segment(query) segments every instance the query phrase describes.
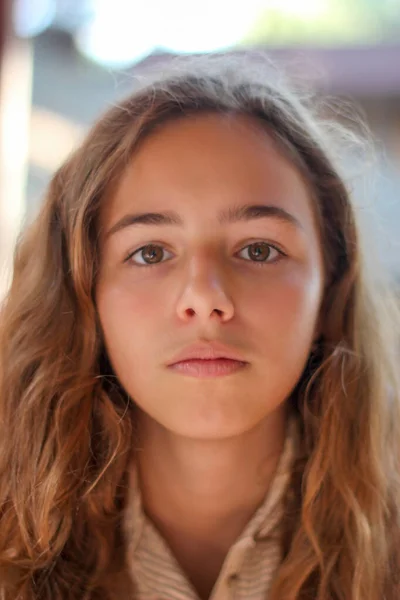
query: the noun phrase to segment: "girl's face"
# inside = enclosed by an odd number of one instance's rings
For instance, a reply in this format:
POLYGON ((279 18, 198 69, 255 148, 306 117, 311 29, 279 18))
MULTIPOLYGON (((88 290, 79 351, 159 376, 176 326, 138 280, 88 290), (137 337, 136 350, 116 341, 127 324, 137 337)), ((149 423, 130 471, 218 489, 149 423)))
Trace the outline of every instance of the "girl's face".
POLYGON ((101 262, 97 290, 97 305, 109 358, 122 385, 136 403, 152 420, 173 433, 194 438, 220 438, 238 435, 255 427, 270 414, 283 406, 302 373, 315 336, 323 286, 323 262, 318 232, 309 191, 295 167, 278 152, 271 138, 255 121, 243 116, 224 116, 207 114, 167 122, 143 141, 114 191, 104 205, 100 219, 101 262), (168 365, 178 352, 197 341, 219 341, 229 346, 242 356, 247 366, 228 375, 216 377, 195 377, 173 370, 168 365), (237 209, 259 205, 258 215, 248 210, 248 218, 231 218, 237 209), (136 215, 156 212, 159 216, 133 223, 136 215))

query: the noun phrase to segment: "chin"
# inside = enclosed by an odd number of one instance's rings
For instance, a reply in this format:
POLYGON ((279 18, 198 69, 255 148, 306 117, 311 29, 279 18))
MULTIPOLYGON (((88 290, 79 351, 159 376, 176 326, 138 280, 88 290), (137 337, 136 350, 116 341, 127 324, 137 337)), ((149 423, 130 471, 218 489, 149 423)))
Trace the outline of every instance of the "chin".
POLYGON ((217 417, 213 418, 203 419, 198 416, 184 422, 180 420, 174 423, 169 423, 167 427, 171 433, 181 437, 200 440, 221 440, 241 436, 255 427, 257 423, 246 421, 240 421, 236 419, 222 419, 217 417))

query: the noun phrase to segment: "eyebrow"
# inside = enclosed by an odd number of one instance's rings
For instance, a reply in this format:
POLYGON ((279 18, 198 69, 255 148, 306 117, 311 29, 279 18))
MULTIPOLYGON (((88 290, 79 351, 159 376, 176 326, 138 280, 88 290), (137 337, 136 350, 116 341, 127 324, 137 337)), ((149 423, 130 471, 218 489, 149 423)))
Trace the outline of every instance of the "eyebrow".
MULTIPOLYGON (((303 229, 302 225, 295 216, 288 212, 283 208, 271 205, 242 205, 234 207, 230 207, 221 211, 218 215, 217 220, 220 225, 232 224, 238 222, 247 222, 253 220, 265 219, 265 218, 278 220, 287 224, 293 225, 298 228, 303 229)), ((138 225, 175 226, 184 226, 183 220, 179 214, 173 211, 160 212, 128 213, 115 223, 105 234, 105 240, 114 234, 121 231, 126 228, 138 225)))

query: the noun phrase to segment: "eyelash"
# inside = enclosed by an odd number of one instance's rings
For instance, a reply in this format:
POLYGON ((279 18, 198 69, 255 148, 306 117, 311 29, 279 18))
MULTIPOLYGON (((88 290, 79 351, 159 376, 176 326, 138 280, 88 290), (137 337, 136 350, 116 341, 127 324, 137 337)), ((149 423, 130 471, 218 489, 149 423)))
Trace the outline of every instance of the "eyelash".
MULTIPOLYGON (((258 244, 263 244, 269 248, 276 251, 278 253, 278 257, 271 261, 255 261, 243 259, 254 264, 259 267, 263 267, 267 265, 272 265, 278 262, 283 258, 287 256, 282 250, 273 244, 262 241, 256 241, 243 247, 239 252, 241 252, 250 246, 254 246, 258 244)), ((162 261, 157 263, 147 264, 139 264, 132 261, 133 256, 139 253, 145 249, 152 246, 158 248, 164 248, 161 244, 149 243, 137 249, 129 254, 124 261, 126 263, 130 262, 133 266, 141 268, 145 268, 154 267, 159 265, 167 261, 162 261)))

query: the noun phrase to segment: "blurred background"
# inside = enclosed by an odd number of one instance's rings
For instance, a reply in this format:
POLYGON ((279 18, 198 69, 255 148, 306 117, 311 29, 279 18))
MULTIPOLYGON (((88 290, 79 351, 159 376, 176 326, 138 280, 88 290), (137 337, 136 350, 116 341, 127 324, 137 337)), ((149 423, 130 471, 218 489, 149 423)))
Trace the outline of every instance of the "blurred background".
POLYGON ((134 88, 136 78, 149 66, 177 54, 209 52, 235 47, 239 49, 248 47, 264 52, 288 71, 307 80, 321 98, 333 98, 345 103, 354 102, 366 120, 374 136, 377 156, 373 166, 368 161, 356 183, 358 195, 366 205, 378 234, 377 251, 396 278, 400 280, 400 0, 229 0, 145 0, 0 0, 0 288, 0 294, 6 289, 10 273, 10 262, 16 237, 24 223, 33 217, 39 206, 51 175, 77 143, 96 117, 110 105, 134 88))

